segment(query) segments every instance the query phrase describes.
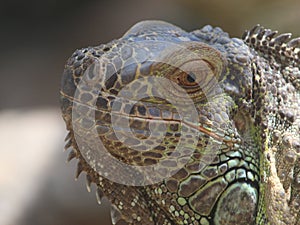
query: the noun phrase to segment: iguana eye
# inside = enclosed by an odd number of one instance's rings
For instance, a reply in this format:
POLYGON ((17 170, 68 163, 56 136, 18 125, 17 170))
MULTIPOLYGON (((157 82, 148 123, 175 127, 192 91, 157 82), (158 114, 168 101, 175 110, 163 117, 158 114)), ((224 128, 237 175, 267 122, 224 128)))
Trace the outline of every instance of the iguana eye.
POLYGON ((193 86, 197 85, 196 80, 196 75, 192 72, 188 73, 187 75, 187 73, 183 73, 182 75, 178 77, 178 81, 180 85, 185 86, 193 86))
POLYGON ((197 79, 196 74, 193 73, 193 72, 191 72, 187 74, 184 74, 182 77, 181 83, 185 86, 193 86, 197 85, 197 79))
POLYGON ((169 67, 159 63, 156 67, 152 68, 157 70, 167 78, 177 84, 179 86, 173 85, 172 90, 173 95, 180 99, 181 93, 188 93, 192 99, 196 101, 204 99, 206 95, 216 90, 219 81, 223 74, 224 74, 227 62, 223 54, 216 49, 203 43, 195 42, 186 42, 172 48, 168 48, 163 55, 161 61, 170 66, 169 67))
POLYGON ((194 83, 196 81, 196 77, 195 74, 191 72, 192 73, 190 73, 186 76, 186 80, 191 83, 194 83))
POLYGON ((190 88, 197 89, 202 89, 199 87, 204 87, 202 86, 208 83, 206 82, 216 77, 213 70, 212 70, 210 66, 206 61, 202 60, 193 60, 195 61, 190 61, 183 64, 180 68, 176 75, 178 84, 184 88, 187 89, 192 89, 190 88))

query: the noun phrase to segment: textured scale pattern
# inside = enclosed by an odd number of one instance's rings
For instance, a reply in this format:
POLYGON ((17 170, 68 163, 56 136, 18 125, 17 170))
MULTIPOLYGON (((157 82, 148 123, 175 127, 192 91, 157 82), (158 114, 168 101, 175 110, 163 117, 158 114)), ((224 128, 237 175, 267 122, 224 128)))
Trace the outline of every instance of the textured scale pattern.
MULTIPOLYGON (((66 63, 61 86, 61 104, 62 114, 69 132, 66 138, 66 149, 70 149, 68 160, 78 159, 76 178, 84 171, 87 179, 87 189, 93 182, 97 187, 97 199, 100 204, 102 196, 108 197, 113 206, 111 212, 113 224, 178 225, 182 224, 205 225, 269 224, 282 225, 300 225, 300 47, 300 38, 291 39, 291 34, 278 34, 259 25, 244 33, 242 39, 232 38, 219 28, 214 28, 208 25, 198 30, 187 32, 171 24, 160 21, 144 21, 135 25, 121 38, 99 46, 76 50, 66 63), (127 185, 107 178, 106 174, 111 173, 109 157, 97 155, 98 142, 94 140, 100 140, 111 155, 120 162, 135 166, 131 177, 146 185, 127 185), (158 182, 151 183, 151 176, 147 176, 139 168, 155 165, 162 162, 155 177, 158 182), (194 114, 188 108, 192 103, 197 113, 197 123, 187 117, 182 117, 177 109, 171 105, 175 101, 184 115, 194 114), (121 126, 113 127, 112 122, 123 125, 126 120, 130 128, 126 129, 121 126), (185 144, 181 151, 175 151, 182 139, 185 144), (100 156, 107 164, 96 163, 100 156), (159 82, 154 82, 154 78, 168 78, 159 82), (160 94, 167 96, 167 100, 156 96, 160 94), (129 129, 136 138, 128 136, 129 129), (183 48, 175 48, 178 44, 183 48), (76 127, 79 122, 82 126, 76 127)), ((122 182, 128 179, 127 171, 116 167, 114 172, 122 182)), ((152 174, 153 170, 145 168, 146 174, 152 174)))

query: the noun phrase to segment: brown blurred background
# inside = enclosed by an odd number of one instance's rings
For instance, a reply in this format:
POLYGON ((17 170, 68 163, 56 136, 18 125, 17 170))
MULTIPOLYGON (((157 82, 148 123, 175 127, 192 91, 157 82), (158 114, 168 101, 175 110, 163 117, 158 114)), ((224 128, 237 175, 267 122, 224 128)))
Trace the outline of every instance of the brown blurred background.
POLYGON ((0 61, 0 140, 2 144, 0 150, 0 218, 0 225, 84 225, 110 225, 108 203, 104 202, 101 206, 97 205, 94 194, 85 191, 83 175, 76 183, 74 179, 75 161, 65 165, 66 153, 62 153, 64 133, 64 125, 59 114, 59 108, 58 104, 60 81, 65 62, 75 49, 107 42, 114 38, 120 37, 130 26, 139 21, 147 19, 160 19, 173 23, 187 30, 191 30, 199 28, 206 24, 218 26, 235 37, 240 37, 244 31, 259 23, 266 27, 285 32, 291 32, 296 36, 300 36, 300 2, 295 0, 267 0, 263 1, 253 0, 244 1, 236 0, 154 0, 150 1, 140 0, 83 1, 77 0, 31 0, 23 1, 14 0, 5 2, 1 1, 0 12, 0 44, 1 48, 0 61))

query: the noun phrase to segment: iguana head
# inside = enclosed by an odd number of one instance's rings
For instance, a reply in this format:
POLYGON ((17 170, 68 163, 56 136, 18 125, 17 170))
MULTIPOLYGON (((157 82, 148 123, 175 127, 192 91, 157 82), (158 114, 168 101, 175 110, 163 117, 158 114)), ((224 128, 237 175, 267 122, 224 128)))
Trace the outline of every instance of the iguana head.
MULTIPOLYGON (((77 50, 67 62, 62 80, 61 101, 63 116, 69 131, 67 147, 72 146, 70 159, 76 156, 79 160, 77 176, 83 170, 87 172, 88 182, 96 183, 101 193, 107 196, 115 206, 113 216, 116 222, 123 220, 130 224, 165 224, 169 223, 180 224, 184 221, 187 225, 197 220, 201 224, 248 224, 263 223, 266 213, 261 181, 263 166, 259 159, 268 137, 260 126, 269 123, 269 118, 261 112, 267 108, 263 104, 263 82, 266 78, 265 71, 271 71, 273 65, 268 64, 268 60, 238 38, 231 38, 220 29, 209 26, 189 33, 173 25, 159 21, 145 21, 135 25, 121 38, 104 45, 77 50), (140 207, 135 209, 137 202, 140 207)), ((255 31, 251 31, 244 39, 252 41, 255 31)), ((277 146, 273 139, 268 142, 268 146, 277 146)))

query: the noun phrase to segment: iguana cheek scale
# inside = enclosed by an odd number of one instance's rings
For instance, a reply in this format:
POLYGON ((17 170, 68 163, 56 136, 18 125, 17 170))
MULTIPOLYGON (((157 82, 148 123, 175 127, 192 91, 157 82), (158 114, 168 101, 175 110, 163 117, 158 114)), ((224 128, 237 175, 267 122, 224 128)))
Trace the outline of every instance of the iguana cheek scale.
POLYGON ((135 25, 120 38, 98 46, 76 50, 66 63, 61 86, 61 109, 68 131, 66 149, 70 149, 68 160, 76 158, 78 162, 76 177, 85 170, 88 190, 92 182, 97 185, 97 198, 99 202, 104 195, 112 202, 112 224, 145 224, 149 225, 210 224, 216 225, 253 224, 300 225, 300 219, 300 109, 300 73, 299 69, 300 53, 300 38, 291 39, 291 34, 281 34, 259 26, 245 32, 242 38, 231 38, 222 29, 209 26, 191 32, 187 32, 171 24, 160 21, 144 21, 135 25))

